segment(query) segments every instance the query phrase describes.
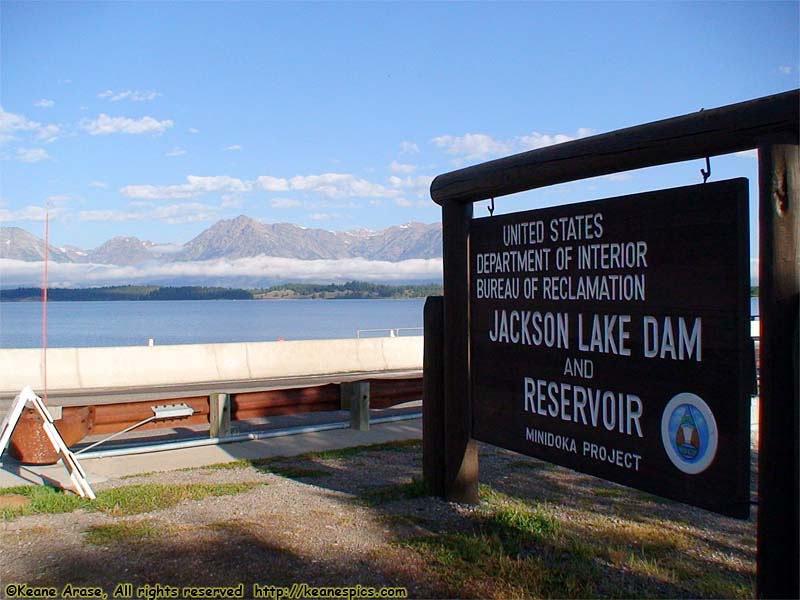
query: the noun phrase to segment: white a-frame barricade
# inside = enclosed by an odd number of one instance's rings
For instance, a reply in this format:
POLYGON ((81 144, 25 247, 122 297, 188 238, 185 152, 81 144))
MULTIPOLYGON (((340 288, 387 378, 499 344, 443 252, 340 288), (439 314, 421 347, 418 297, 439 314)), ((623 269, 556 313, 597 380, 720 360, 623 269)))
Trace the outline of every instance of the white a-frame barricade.
POLYGON ((30 387, 25 387, 15 399, 10 410, 4 418, 0 427, 0 457, 5 450, 10 441, 13 432, 23 411, 29 403, 38 412, 43 421, 42 425, 45 433, 63 462, 78 495, 94 500, 96 497, 86 478, 86 474, 73 453, 69 450, 60 434, 56 428, 53 419, 46 406, 30 387))

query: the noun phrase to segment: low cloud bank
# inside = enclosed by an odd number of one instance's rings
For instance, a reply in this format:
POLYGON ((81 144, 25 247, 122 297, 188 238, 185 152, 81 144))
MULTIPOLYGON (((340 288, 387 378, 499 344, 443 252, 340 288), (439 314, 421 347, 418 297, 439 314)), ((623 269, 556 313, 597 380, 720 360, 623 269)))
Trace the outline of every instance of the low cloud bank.
MULTIPOLYGON (((52 263, 48 265, 49 282, 51 287, 80 287, 142 283, 184 285, 190 283, 199 284, 258 285, 286 281, 340 282, 350 280, 378 282, 439 280, 442 276, 442 259, 412 259, 398 262, 374 261, 359 258, 332 260, 304 260, 264 256, 258 257, 187 262, 154 263, 137 266, 122 266, 98 264, 52 263)), ((0 287, 41 286, 44 262, 30 262, 0 258, 0 287)))

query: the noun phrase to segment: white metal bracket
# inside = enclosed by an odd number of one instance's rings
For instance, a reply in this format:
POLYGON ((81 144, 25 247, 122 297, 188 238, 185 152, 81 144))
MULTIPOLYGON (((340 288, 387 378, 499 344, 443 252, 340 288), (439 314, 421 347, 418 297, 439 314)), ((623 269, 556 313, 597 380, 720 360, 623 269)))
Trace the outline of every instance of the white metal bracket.
POLYGON ((94 500, 96 497, 86 478, 86 474, 75 456, 68 448, 54 424, 52 416, 42 401, 29 386, 26 386, 15 399, 10 410, 4 418, 0 427, 0 457, 5 450, 10 441, 13 432, 25 407, 29 404, 38 412, 43 421, 42 427, 49 440, 60 457, 68 473, 78 495, 94 500))

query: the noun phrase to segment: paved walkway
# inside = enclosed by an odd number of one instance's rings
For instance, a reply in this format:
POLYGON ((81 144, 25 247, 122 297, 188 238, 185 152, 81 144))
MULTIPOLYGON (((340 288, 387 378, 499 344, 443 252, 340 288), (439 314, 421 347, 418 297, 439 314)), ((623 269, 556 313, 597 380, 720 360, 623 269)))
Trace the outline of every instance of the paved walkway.
MULTIPOLYGON (((369 431, 342 429, 300 434, 266 439, 172 450, 165 450, 141 454, 102 458, 78 457, 90 484, 124 476, 157 471, 164 471, 203 466, 245 459, 253 459, 277 456, 293 456, 308 452, 335 449, 410 439, 419 439, 422 435, 421 419, 372 425, 369 431)), ((0 472, 0 488, 22 485, 50 482, 71 487, 66 469, 60 464, 45 466, 22 466, 4 452, 0 472)))

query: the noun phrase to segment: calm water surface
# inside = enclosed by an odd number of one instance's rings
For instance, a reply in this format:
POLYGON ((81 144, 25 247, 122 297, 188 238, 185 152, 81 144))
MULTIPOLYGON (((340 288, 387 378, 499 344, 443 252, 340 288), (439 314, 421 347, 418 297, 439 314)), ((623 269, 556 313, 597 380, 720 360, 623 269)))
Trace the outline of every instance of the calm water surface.
MULTIPOLYGON (((359 329, 422 327, 424 299, 400 300, 269 300, 146 301, 78 302, 48 302, 48 347, 78 347, 146 345, 150 337, 157 345, 176 344, 313 339, 353 338, 359 329)), ((22 348, 41 347, 41 302, 24 303, 0 303, 0 348, 22 348)), ((420 330, 403 334, 421 335, 420 330)))
MULTIPOLYGON (((153 338, 158 345, 227 342, 349 338, 355 337, 358 329, 398 328, 422 327, 424 299, 407 300, 256 300, 57 302, 48 303, 48 347, 77 347, 147 345, 148 338, 153 338)), ((37 302, 25 303, 0 303, 0 348, 20 348, 41 347, 41 304, 37 302)), ((751 299, 751 315, 758 312, 757 299, 751 299)), ((421 331, 403 333, 420 336, 421 331)))

